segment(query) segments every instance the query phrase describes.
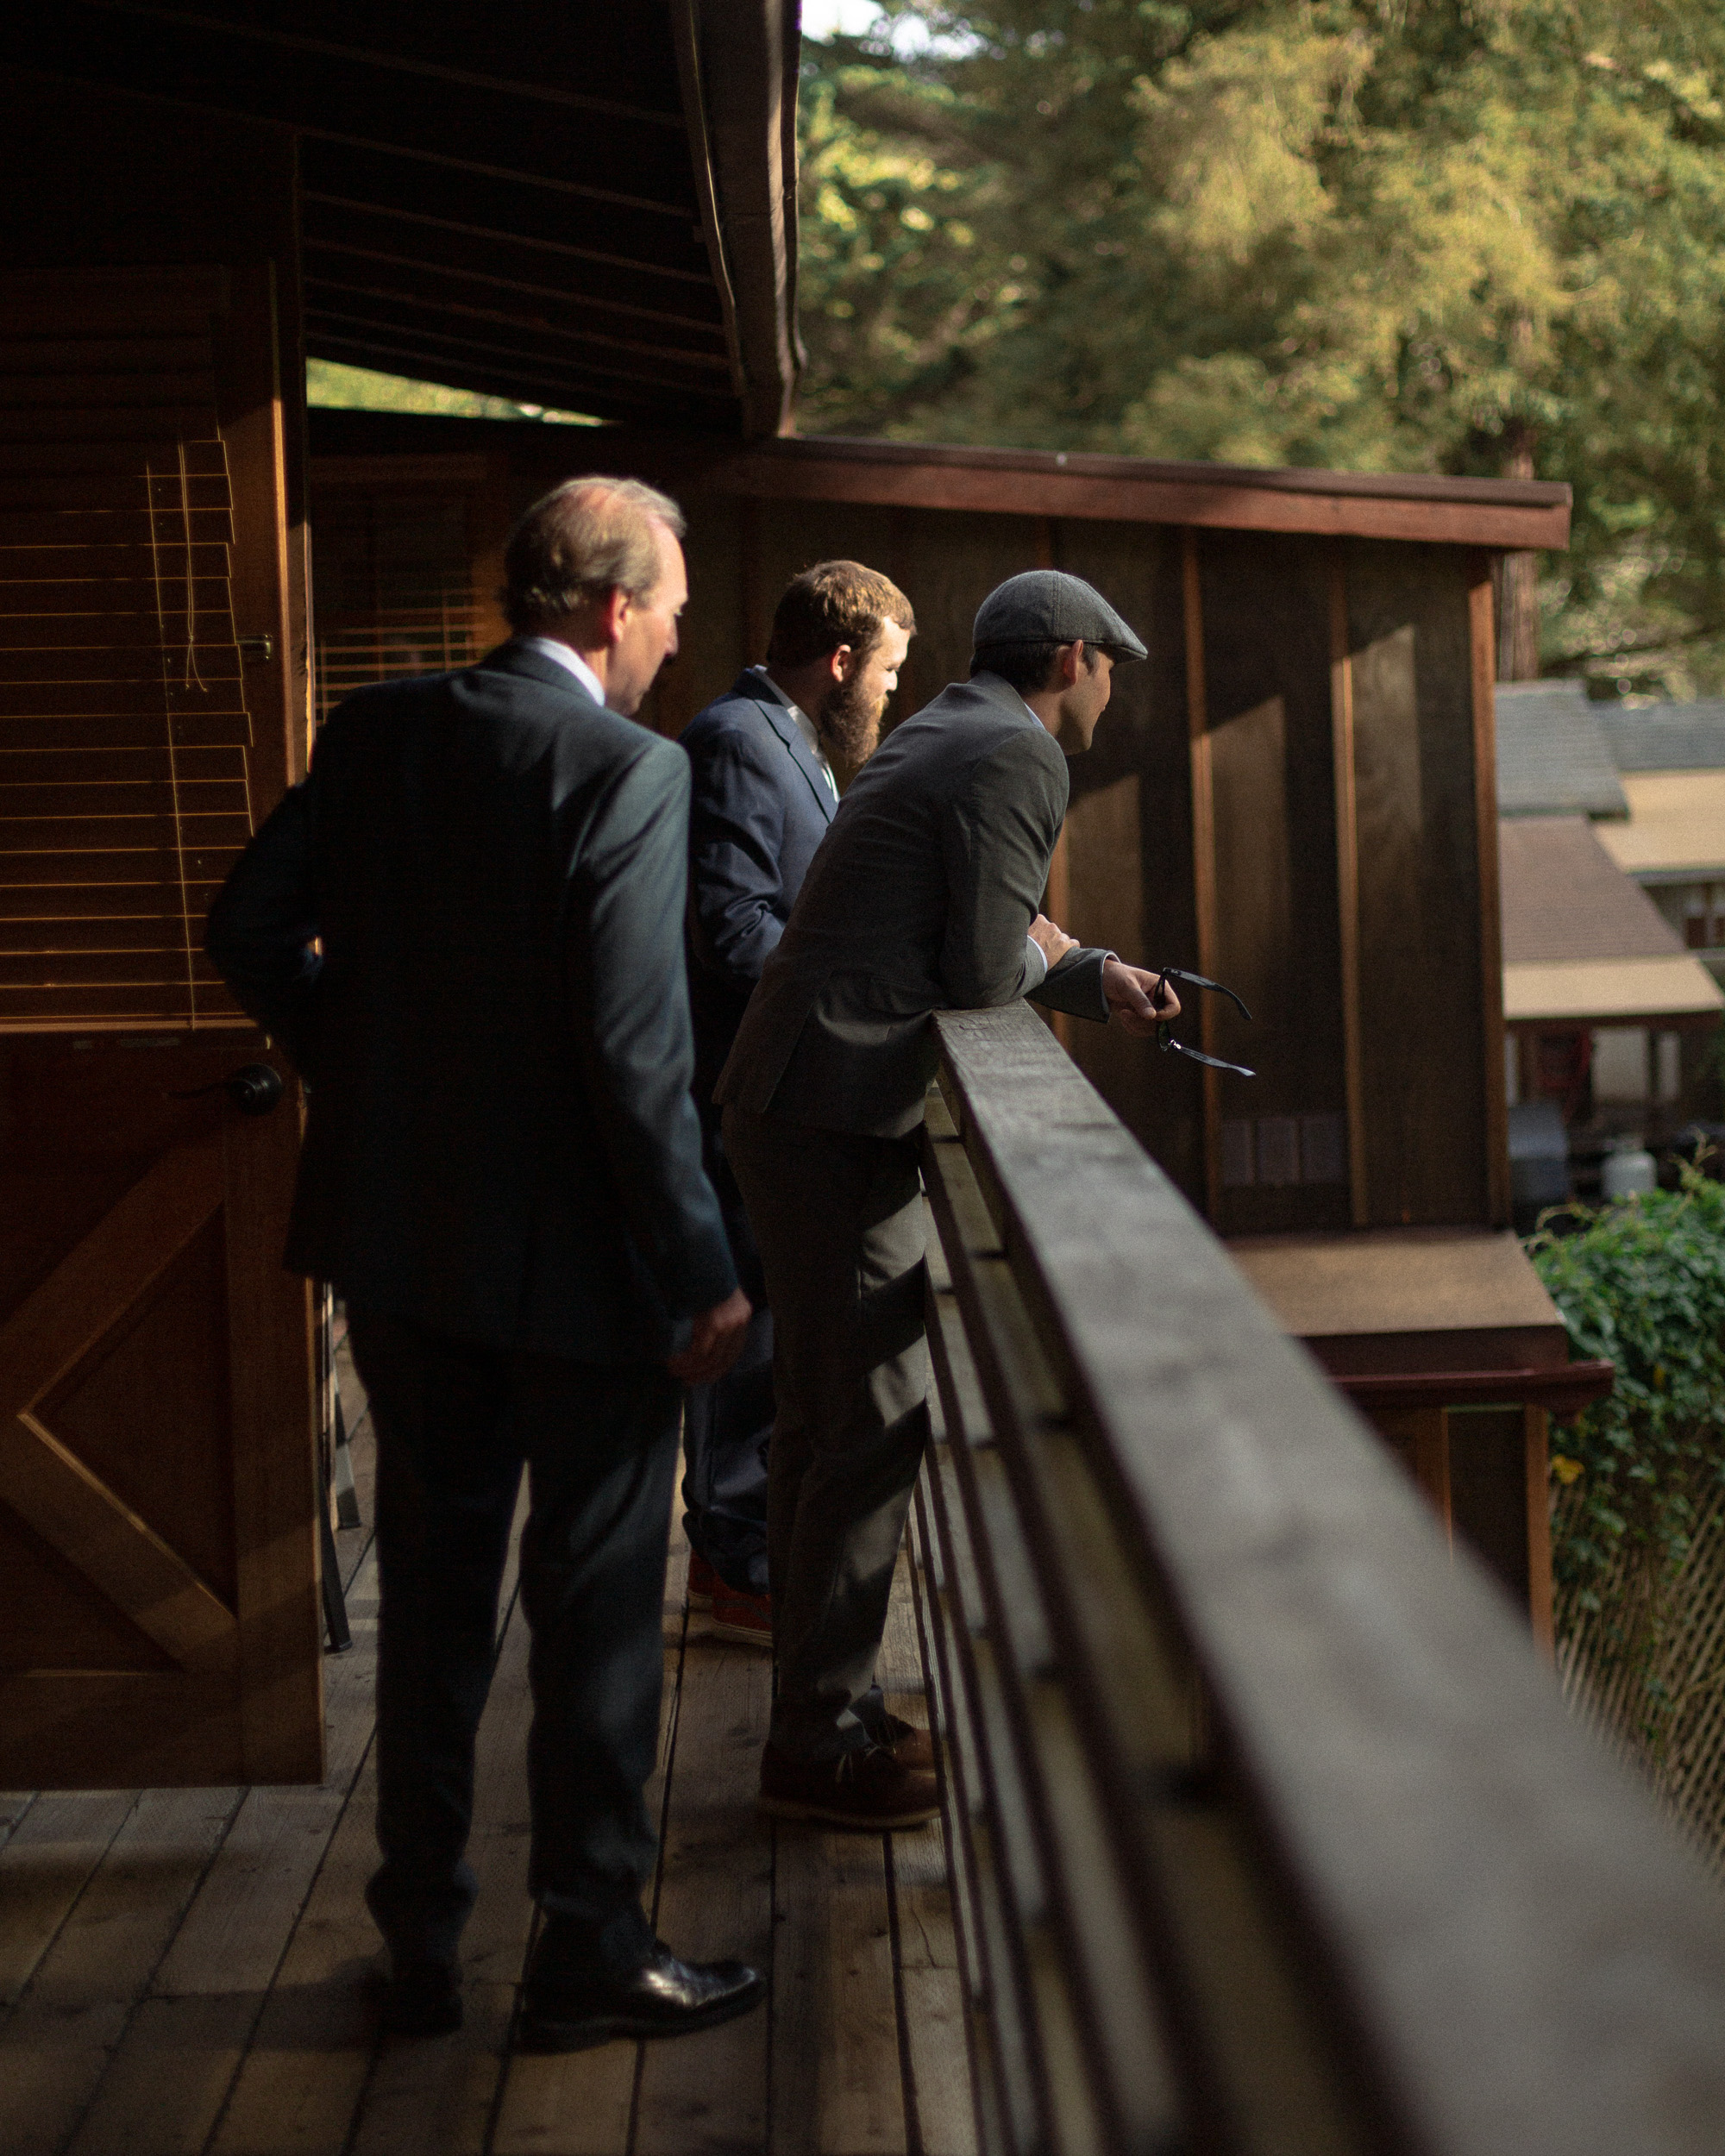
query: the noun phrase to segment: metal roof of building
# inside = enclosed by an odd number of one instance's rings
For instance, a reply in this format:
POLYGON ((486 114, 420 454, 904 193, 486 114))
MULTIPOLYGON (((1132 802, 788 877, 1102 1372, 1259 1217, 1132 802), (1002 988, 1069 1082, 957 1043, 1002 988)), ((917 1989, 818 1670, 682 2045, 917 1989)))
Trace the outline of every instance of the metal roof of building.
POLYGON ((1601 722, 1619 772, 1725 770, 1725 699, 1716 699, 1629 709, 1608 707, 1601 711, 1601 722))
POLYGON ((195 14, 151 0, 60 0, 0 14, 0 62, 181 105, 279 125, 296 136, 300 165, 306 344, 310 355, 609 418, 768 436, 787 425, 799 360, 794 316, 797 9, 787 0, 610 0, 601 8, 528 0, 504 9, 460 0, 410 9, 380 0, 205 0, 195 14))
POLYGON ((1544 681, 1500 685, 1496 693, 1499 815, 1514 818, 1563 816, 1625 818, 1630 811, 1604 727, 1579 681, 1544 681))

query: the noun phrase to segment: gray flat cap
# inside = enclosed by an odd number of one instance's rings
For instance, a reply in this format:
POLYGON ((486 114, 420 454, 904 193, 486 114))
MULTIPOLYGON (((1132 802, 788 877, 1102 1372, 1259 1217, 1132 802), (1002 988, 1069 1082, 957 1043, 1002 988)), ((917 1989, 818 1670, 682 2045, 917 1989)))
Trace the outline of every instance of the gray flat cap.
POLYGON ((1048 642, 1066 643, 1079 640, 1110 653, 1117 661, 1145 659, 1146 648, 1113 607, 1088 582, 1053 569, 1038 569, 1014 575, 995 588, 980 606, 973 629, 973 649, 978 651, 993 645, 1048 642))

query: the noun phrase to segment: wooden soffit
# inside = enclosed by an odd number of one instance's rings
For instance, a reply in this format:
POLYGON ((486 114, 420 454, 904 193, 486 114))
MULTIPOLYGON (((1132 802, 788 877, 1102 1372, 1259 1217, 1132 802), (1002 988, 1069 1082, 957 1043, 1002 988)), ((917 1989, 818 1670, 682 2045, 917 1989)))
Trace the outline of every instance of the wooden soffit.
POLYGON ((283 127, 299 144, 307 349, 311 355, 607 418, 738 435, 786 425, 794 383, 796 16, 789 0, 628 0, 580 9, 536 0, 501 10, 473 3, 405 10, 375 0, 208 0, 195 14, 147 0, 63 0, 53 9, 9 9, 0 25, 0 65, 283 127))

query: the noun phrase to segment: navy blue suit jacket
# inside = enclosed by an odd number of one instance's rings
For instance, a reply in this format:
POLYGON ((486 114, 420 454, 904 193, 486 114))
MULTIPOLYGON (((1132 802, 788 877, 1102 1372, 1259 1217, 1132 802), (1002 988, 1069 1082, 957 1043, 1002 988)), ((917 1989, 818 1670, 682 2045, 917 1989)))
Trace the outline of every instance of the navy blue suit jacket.
POLYGON ((778 943, 812 861, 838 806, 788 705, 761 674, 746 670, 731 690, 704 708, 680 737, 692 765, 688 966, 696 1052, 695 1093, 705 1114, 712 1114, 712 1094, 756 983, 778 943))
POLYGON ((235 994, 310 1080, 307 1125, 289 1240, 288 1262, 365 1305, 474 1343, 610 1363, 664 1356, 687 1341, 689 1319, 729 1295, 736 1279, 691 1100, 692 1042, 682 981, 688 764, 673 744, 603 707, 556 661, 511 642, 469 670, 361 689, 323 727, 310 778, 286 795, 243 855, 211 912, 208 949, 235 994))

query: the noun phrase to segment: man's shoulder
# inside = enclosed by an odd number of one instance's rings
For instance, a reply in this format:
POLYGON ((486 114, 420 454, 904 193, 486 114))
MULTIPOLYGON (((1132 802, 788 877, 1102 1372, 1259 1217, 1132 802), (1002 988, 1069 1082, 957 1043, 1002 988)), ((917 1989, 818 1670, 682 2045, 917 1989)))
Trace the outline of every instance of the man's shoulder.
POLYGON ((709 701, 679 736, 686 749, 700 750, 727 740, 756 741, 769 738, 772 730, 764 697, 755 694, 741 681, 709 701))
POLYGON ((736 688, 711 701, 689 724, 678 738, 681 748, 698 770, 718 772, 728 767, 743 767, 756 779, 787 784, 792 774, 788 766, 782 770, 784 736, 773 724, 764 701, 736 688))
POLYGON ((952 684, 893 731, 864 769, 858 785, 879 767, 876 784, 895 780, 925 786, 939 779, 955 784, 979 766, 999 758, 1045 764, 1051 751, 1057 762, 1062 752, 1029 709, 1020 704, 1017 711, 1002 693, 967 682, 952 684))

